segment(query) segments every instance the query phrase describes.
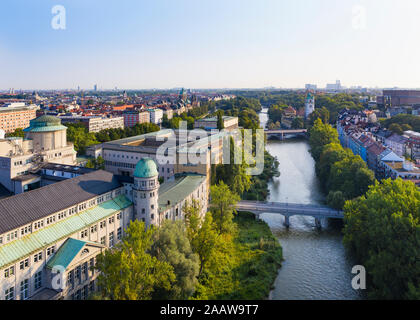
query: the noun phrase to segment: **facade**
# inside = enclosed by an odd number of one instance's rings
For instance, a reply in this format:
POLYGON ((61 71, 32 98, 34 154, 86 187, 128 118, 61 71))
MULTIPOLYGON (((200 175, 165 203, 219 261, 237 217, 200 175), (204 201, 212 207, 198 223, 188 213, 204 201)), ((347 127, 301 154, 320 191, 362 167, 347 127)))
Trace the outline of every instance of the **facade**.
POLYGON ((132 127, 139 123, 149 123, 150 121, 150 116, 149 112, 145 111, 139 111, 135 110, 133 111, 125 111, 123 112, 124 124, 126 127, 132 127))
POLYGON ((124 129, 124 117, 110 117, 84 116, 62 116, 58 118, 60 118, 63 123, 81 123, 86 126, 89 132, 98 132, 102 130, 111 129, 124 129))
POLYGON ((378 106, 387 107, 387 108, 405 106, 413 106, 420 105, 420 90, 383 90, 383 95, 377 97, 377 102, 378 106))
MULTIPOLYGON (((217 129, 217 117, 213 117, 209 118, 201 119, 195 121, 194 126, 194 128, 201 128, 205 130, 210 130, 217 129)), ((238 117, 224 116, 223 117, 224 129, 227 130, 233 130, 238 129, 238 117)))
POLYGON ((25 139, 19 138, 11 138, 0 140, 0 183, 12 193, 20 193, 21 191, 30 189, 30 185, 37 182, 33 180, 32 172, 37 171, 45 163, 52 162, 58 164, 74 165, 76 162, 76 152, 73 145, 67 142, 66 133, 67 127, 63 126, 58 118, 50 116, 42 116, 36 119, 30 121, 30 127, 24 130, 26 135, 25 139), (16 190, 16 183, 21 187, 16 190))
POLYGON ((34 105, 27 106, 23 103, 12 103, 7 105, 0 108, 0 129, 4 130, 7 133, 14 132, 17 128, 23 129, 27 128, 30 124, 30 120, 36 118, 36 112, 39 108, 38 106, 34 105))
POLYGON ((400 157, 404 157, 406 153, 406 145, 408 141, 406 137, 398 135, 399 134, 394 134, 389 137, 385 139, 385 145, 387 146, 393 151, 400 157))
POLYGON ((315 99, 314 95, 310 92, 308 92, 305 102, 305 119, 308 119, 309 115, 313 112, 314 112, 315 108, 315 99))
POLYGON ((163 110, 162 110, 158 108, 154 109, 149 109, 148 111, 150 115, 150 122, 155 124, 159 125, 162 123, 163 115, 163 110))
POLYGON ((134 220, 144 221, 147 227, 153 225, 160 227, 165 220, 179 220, 185 218, 183 208, 194 199, 200 201, 202 218, 207 211, 208 195, 207 179, 205 175, 191 174, 178 175, 171 181, 160 186, 156 162, 149 158, 143 158, 137 163, 133 178, 120 177, 108 172, 100 170, 89 173, 26 193, 0 200, 0 273, 0 300, 86 299, 88 295, 97 289, 96 279, 99 272, 90 269, 95 265, 96 256, 105 250, 112 247, 122 239, 130 222, 134 220), (56 286, 58 276, 63 286, 56 286), (27 208, 32 208, 29 215, 27 208))
POLYGON ((408 139, 407 144, 411 158, 417 162, 420 162, 420 133, 412 131, 404 131, 404 136, 408 139))

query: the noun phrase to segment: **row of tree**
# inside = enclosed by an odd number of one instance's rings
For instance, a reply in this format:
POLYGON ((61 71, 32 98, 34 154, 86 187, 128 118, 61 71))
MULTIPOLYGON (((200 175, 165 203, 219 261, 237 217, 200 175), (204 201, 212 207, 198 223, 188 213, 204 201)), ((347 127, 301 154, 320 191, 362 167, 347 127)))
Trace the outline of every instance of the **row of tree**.
POLYGON ((366 164, 359 155, 354 155, 350 149, 344 149, 339 142, 337 131, 327 123, 323 123, 319 117, 310 130, 310 137, 309 142, 311 149, 311 153, 316 163, 316 173, 319 179, 324 192, 328 194, 327 199, 328 204, 337 209, 342 209, 345 201, 362 195, 367 191, 369 186, 373 184, 375 179, 372 171, 368 169, 366 164))
POLYGON ((88 129, 82 124, 66 124, 67 128, 67 140, 73 142, 75 150, 81 155, 85 154, 86 148, 92 145, 105 142, 148 133, 151 132, 159 131, 160 127, 152 123, 144 123, 138 124, 132 127, 126 127, 123 129, 107 129, 96 133, 88 132, 88 129))

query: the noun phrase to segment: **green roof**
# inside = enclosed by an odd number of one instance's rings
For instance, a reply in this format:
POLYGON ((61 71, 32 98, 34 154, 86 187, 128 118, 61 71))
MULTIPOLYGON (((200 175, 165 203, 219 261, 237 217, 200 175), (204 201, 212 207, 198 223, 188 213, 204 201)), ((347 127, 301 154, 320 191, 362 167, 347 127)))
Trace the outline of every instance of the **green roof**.
POLYGON ((42 249, 79 231, 87 228, 91 225, 114 214, 119 211, 133 204, 123 195, 120 196, 77 214, 69 217, 56 223, 32 233, 24 237, 0 246, 0 267, 8 265, 42 249))
POLYGON ((87 243, 78 239, 69 238, 60 248, 56 253, 49 261, 47 264, 47 268, 52 268, 55 266, 62 266, 66 268, 80 251, 84 246, 87 243))
POLYGON ((150 158, 146 157, 140 160, 137 164, 134 173, 134 177, 141 178, 148 178, 153 177, 158 175, 157 166, 154 160, 150 158))
POLYGON ((204 175, 194 174, 187 174, 177 178, 173 181, 169 181, 162 184, 159 189, 159 196, 158 201, 159 205, 159 209, 161 212, 170 208, 184 200, 188 196, 197 189, 202 182, 206 180, 206 178, 204 175), (169 200, 170 204, 167 204, 169 200))
POLYGON ((44 115, 30 121, 30 126, 23 131, 28 132, 45 132, 63 130, 67 129, 67 127, 63 126, 60 119, 56 117, 47 115, 44 115))

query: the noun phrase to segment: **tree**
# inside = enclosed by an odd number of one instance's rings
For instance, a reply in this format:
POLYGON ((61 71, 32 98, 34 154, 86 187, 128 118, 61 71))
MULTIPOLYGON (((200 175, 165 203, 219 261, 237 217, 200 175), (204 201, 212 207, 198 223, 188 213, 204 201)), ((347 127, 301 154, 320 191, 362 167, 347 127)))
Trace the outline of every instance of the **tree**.
POLYGON ((224 111, 218 111, 217 114, 217 129, 220 130, 224 129, 223 112, 224 111))
POLYGON ((233 220, 233 216, 236 212, 235 207, 236 203, 240 200, 239 196, 231 191, 227 185, 222 182, 221 181, 219 185, 211 186, 211 198, 212 196, 211 205, 212 205, 211 210, 214 221, 219 234, 227 233, 231 232, 234 226, 232 220, 233 220))
POLYGON ((166 262, 158 260, 157 258, 149 254, 155 229, 151 228, 146 230, 144 223, 136 220, 131 222, 127 230, 127 234, 126 238, 112 249, 98 255, 95 267, 100 273, 98 277, 99 294, 101 298, 115 300, 150 300, 155 289, 161 289, 170 290, 171 283, 175 281, 175 274, 172 266, 166 262))
POLYGON ((160 261, 165 262, 172 266, 176 277, 169 290, 164 288, 155 290, 153 297, 160 299, 186 299, 192 295, 194 291, 199 271, 199 256, 193 252, 188 238, 186 232, 184 222, 180 221, 172 221, 166 220, 162 227, 157 230, 154 235, 154 242, 150 253, 160 261))
POLYGON ((186 206, 183 210, 185 213, 185 222, 187 234, 193 251, 198 254, 200 263, 199 275, 201 275, 205 267, 205 265, 215 250, 218 239, 218 235, 214 225, 212 215, 208 212, 203 221, 200 217, 201 206, 197 200, 193 200, 191 204, 186 206))
POLYGON ((402 125, 401 127, 403 131, 411 131, 413 130, 412 126, 411 126, 408 124, 402 124, 402 125))
POLYGON ((299 117, 295 117, 292 121, 291 125, 293 129, 301 129, 305 127, 304 123, 303 118, 299 117))
POLYGON ((345 202, 345 199, 343 194, 342 191, 330 191, 328 195, 326 200, 328 205, 333 208, 338 210, 342 210, 343 207, 345 202))
POLYGON ((318 108, 314 110, 315 111, 311 113, 309 117, 309 121, 310 125, 313 125, 315 121, 315 120, 320 119, 325 124, 329 124, 330 114, 327 108, 325 107, 321 107, 323 108, 318 108))
POLYGON ((86 165, 86 168, 90 168, 100 170, 104 170, 105 168, 105 160, 100 156, 99 155, 97 159, 89 159, 86 165))
POLYGON ((395 123, 394 123, 389 126, 389 130, 396 134, 401 135, 403 134, 403 130, 401 126, 399 124, 395 123))
POLYGON ((349 155, 342 160, 334 163, 331 169, 329 181, 327 186, 328 190, 342 191, 346 199, 352 199, 365 193, 370 185, 374 183, 375 180, 373 172, 367 168, 366 164, 359 156, 349 155))
POLYGON ((330 174, 333 164, 344 159, 346 157, 352 155, 350 149, 344 150, 339 143, 331 143, 326 145, 325 145, 322 151, 320 158, 315 167, 317 175, 322 186, 325 192, 327 190, 327 186, 330 179, 330 174))
POLYGON ((309 142, 311 149, 311 153, 315 161, 319 161, 322 151, 324 146, 331 143, 339 143, 337 131, 328 124, 323 123, 320 118, 315 120, 313 127, 310 130, 310 137, 309 142))
POLYGON ((19 137, 24 138, 25 134, 22 128, 17 128, 14 132, 8 133, 7 132, 6 137, 19 137))
POLYGON ((354 200, 346 202, 344 209, 345 220, 344 237, 344 245, 356 255, 357 259, 365 266, 369 279, 369 297, 379 299, 418 299, 420 291, 420 192, 414 183, 400 179, 394 180, 389 179, 378 182, 367 191, 366 195, 354 200))

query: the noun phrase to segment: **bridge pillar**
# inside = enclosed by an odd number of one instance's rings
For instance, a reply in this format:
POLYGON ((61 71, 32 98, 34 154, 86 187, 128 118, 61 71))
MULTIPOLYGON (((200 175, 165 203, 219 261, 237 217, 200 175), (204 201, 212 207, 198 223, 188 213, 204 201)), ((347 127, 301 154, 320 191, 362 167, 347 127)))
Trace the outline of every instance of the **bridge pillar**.
POLYGON ((290 217, 287 215, 285 215, 285 219, 284 224, 287 228, 290 227, 290 217))
POLYGON ((318 229, 321 229, 322 225, 321 224, 321 219, 319 218, 315 218, 315 224, 318 229))

